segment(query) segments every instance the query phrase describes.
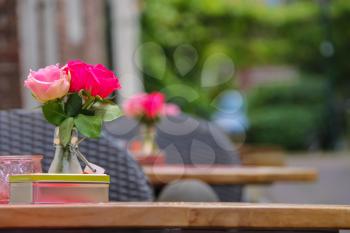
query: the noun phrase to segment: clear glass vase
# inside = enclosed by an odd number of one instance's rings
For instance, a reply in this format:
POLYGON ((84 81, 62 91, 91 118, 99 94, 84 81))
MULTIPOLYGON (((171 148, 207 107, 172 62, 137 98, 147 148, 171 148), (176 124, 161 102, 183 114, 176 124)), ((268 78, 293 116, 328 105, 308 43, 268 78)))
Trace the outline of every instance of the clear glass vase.
POLYGON ((42 172, 41 159, 42 161, 43 156, 39 155, 13 155, 9 156, 0 156, 0 204, 7 204, 9 200, 9 186, 8 179, 10 175, 15 174, 19 174, 38 173, 42 172))
POLYGON ((156 140, 156 127, 152 125, 142 125, 141 129, 140 130, 140 134, 141 142, 142 144, 140 153, 145 156, 154 156, 158 154, 159 153, 159 149, 156 140))
POLYGON ((157 135, 156 131, 156 127, 152 125, 141 125, 139 136, 130 142, 128 149, 131 153, 136 161, 143 165, 160 165, 165 163, 165 155, 163 151, 159 149, 159 147, 156 141, 156 137, 157 135))
POLYGON ((50 166, 48 173, 68 173, 79 174, 83 173, 80 163, 78 159, 76 151, 78 140, 78 131, 74 127, 71 133, 71 138, 70 142, 67 146, 63 146, 60 142, 59 133, 59 128, 57 127, 56 126, 54 138, 55 153, 54 158, 50 166))

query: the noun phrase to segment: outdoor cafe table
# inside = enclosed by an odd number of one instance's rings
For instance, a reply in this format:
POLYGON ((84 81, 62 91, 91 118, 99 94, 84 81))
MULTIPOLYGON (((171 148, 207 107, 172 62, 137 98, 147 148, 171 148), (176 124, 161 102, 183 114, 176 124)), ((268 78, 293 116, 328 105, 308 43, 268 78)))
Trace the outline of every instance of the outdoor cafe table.
POLYGON ((311 168, 291 167, 261 167, 227 166, 202 166, 204 165, 195 166, 159 165, 154 166, 143 166, 144 172, 154 186, 166 184, 176 180, 185 179, 197 179, 212 185, 244 184, 270 184, 276 182, 309 182, 317 180, 318 175, 317 171, 311 168))
POLYGON ((146 202, 129 203, 86 204, 42 205, 0 205, 0 232, 49 232, 54 229, 63 229, 55 232, 134 232, 141 229, 151 232, 163 232, 160 230, 169 229, 165 232, 204 232, 218 232, 233 228, 238 232, 325 232, 336 232, 340 229, 350 229, 350 206, 330 205, 307 205, 285 204, 257 204, 235 203, 153 203, 146 202))

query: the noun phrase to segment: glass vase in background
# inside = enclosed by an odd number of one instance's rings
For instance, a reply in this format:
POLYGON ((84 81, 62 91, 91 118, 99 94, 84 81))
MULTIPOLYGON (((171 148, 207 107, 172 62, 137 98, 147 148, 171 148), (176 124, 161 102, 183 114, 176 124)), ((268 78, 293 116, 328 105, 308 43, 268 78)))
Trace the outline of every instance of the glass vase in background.
POLYGON ((155 128, 152 124, 151 126, 146 125, 142 125, 142 126, 140 129, 140 138, 142 143, 141 145, 141 149, 140 154, 141 152, 143 156, 153 156, 158 155, 159 151, 159 148, 156 141, 156 126, 155 128))
POLYGON ((8 156, 0 156, 0 204, 7 204, 9 200, 9 188, 8 177, 13 174, 20 174, 39 173, 43 172, 42 171, 41 159, 42 161, 43 156, 39 155, 10 155, 8 156))
POLYGON ((64 146, 61 142, 59 136, 59 127, 56 127, 55 131, 54 138, 55 153, 54 158, 50 165, 48 173, 60 173, 75 174, 79 174, 83 173, 81 166, 78 159, 76 151, 77 151, 78 147, 77 148, 78 142, 78 132, 76 128, 72 129, 70 142, 68 145, 64 146))
POLYGON ((165 163, 165 156, 163 151, 159 149, 156 139, 157 133, 155 125, 141 125, 140 129, 139 134, 135 139, 131 141, 128 148, 134 157, 134 159, 142 165, 160 165, 165 163))

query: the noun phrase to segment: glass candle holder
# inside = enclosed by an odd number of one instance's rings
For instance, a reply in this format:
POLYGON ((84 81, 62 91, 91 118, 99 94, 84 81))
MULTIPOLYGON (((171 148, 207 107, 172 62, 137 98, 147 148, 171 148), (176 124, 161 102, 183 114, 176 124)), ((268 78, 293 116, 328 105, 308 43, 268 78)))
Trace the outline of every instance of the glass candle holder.
POLYGON ((9 186, 8 179, 9 175, 16 174, 42 173, 41 159, 42 161, 43 156, 39 155, 10 155, 8 156, 0 156, 0 204, 7 204, 9 200, 9 186))

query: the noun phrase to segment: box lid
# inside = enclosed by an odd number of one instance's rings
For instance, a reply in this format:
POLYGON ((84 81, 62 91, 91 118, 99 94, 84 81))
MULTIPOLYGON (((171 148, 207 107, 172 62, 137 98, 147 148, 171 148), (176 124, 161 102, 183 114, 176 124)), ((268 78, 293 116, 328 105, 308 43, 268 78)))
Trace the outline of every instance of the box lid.
POLYGON ((110 181, 110 176, 105 174, 62 174, 37 173, 33 174, 26 174, 10 175, 9 178, 9 183, 38 182, 55 182, 76 183, 109 183, 110 181))

